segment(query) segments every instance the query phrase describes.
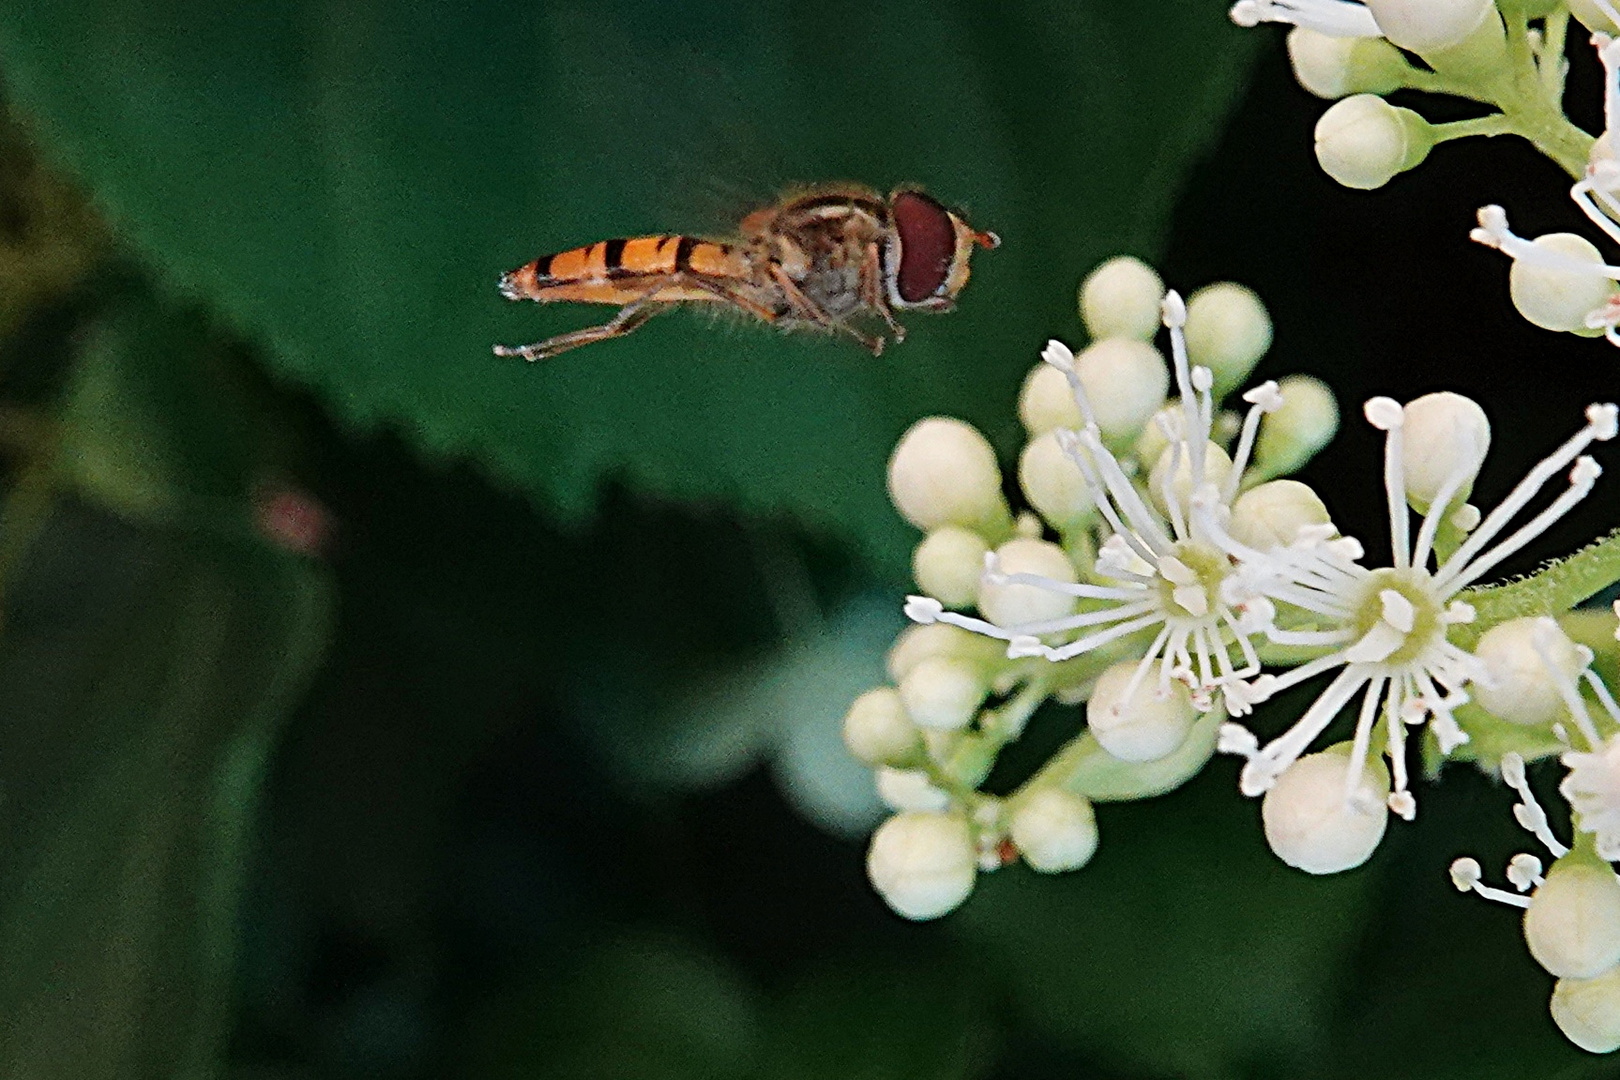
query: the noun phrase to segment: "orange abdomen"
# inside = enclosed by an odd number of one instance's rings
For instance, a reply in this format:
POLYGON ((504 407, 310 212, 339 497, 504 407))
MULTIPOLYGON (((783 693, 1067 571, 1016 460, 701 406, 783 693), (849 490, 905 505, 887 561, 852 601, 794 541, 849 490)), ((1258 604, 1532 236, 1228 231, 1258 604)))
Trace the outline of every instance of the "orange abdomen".
POLYGON ((659 300, 714 300, 714 293, 669 280, 679 274, 692 274, 710 278, 735 279, 747 276, 747 263, 733 246, 681 235, 659 235, 609 240, 544 256, 505 274, 501 280, 502 291, 511 299, 562 300, 624 304, 655 291, 659 300))

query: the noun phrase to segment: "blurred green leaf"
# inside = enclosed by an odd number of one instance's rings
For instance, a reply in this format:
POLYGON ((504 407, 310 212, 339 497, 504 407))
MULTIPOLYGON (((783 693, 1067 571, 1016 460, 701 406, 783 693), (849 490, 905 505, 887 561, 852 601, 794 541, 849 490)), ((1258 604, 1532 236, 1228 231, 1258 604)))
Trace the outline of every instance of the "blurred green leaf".
POLYGON ((627 1080, 721 1080, 749 1075, 757 1051, 758 1021, 753 991, 716 958, 684 942, 663 936, 624 936, 576 958, 565 970, 549 971, 527 993, 497 998, 474 1024, 476 1042, 463 1058, 461 1074, 476 1080, 627 1080))
POLYGON ((983 1075, 990 1059, 991 1028, 984 1002, 961 978, 936 965, 886 965, 866 957, 848 956, 794 985, 771 1010, 760 1080, 966 1080, 983 1075))
POLYGON ((727 497, 749 511, 780 510, 843 532, 897 576, 911 539, 883 502, 882 468, 893 441, 909 421, 934 410, 968 416, 1011 445, 1013 388, 1047 335, 1074 332, 1073 286, 1084 269, 1122 249, 1154 254, 1181 177, 1214 135, 1243 78, 1255 39, 1228 25, 1223 4, 1191 0, 1149 5, 1029 0, 818 4, 813 17, 787 0, 704 6, 618 0, 582 5, 331 4, 223 5, 187 0, 147 8, 104 0, 55 0, 0 9, 0 69, 48 147, 80 172, 121 229, 185 288, 207 297, 267 344, 281 368, 321 388, 335 411, 358 426, 399 425, 430 452, 467 454, 566 516, 589 510, 604 474, 683 498, 727 497), (706 174, 728 186, 768 190, 796 181, 922 182, 1006 239, 1003 250, 982 255, 958 314, 912 320, 912 337, 877 363, 854 347, 709 327, 690 317, 662 320, 632 338, 537 368, 491 358, 491 342, 534 339, 605 316, 606 311, 505 306, 493 287, 497 273, 542 253, 605 237, 660 230, 721 231, 744 207, 707 221, 679 209, 706 174))
POLYGON ((107 297, 101 311, 90 319, 63 392, 56 460, 59 477, 80 495, 132 519, 196 528, 227 529, 246 524, 250 492, 257 482, 273 475, 278 436, 271 396, 242 355, 197 312, 173 309, 140 282, 111 275, 100 284, 107 297))
POLYGON ((99 1080, 117 1077, 207 1077, 217 1074, 228 1020, 238 892, 247 865, 260 784, 278 731, 322 654, 327 632, 327 586, 317 568, 256 542, 227 543, 170 533, 144 533, 69 505, 55 516, 10 587, 7 631, 0 653, 0 921, 0 1075, 38 1080, 99 1080))
POLYGON ((1303 1065, 1320 1046, 1377 880, 1370 868, 1319 879, 1287 867, 1269 851, 1260 832, 1258 802, 1237 797, 1233 769, 1214 766, 1170 798, 1097 807, 1102 844, 1092 864, 1070 876, 1039 877, 1018 866, 984 878, 957 920, 962 933, 983 947, 985 960, 1013 986, 1022 1014, 1036 1027, 1124 1072, 1197 1078, 1249 1075, 1314 1075, 1303 1065))
POLYGON ((642 679, 617 673, 586 689, 579 705, 590 716, 585 728, 614 763, 621 776, 648 790, 712 789, 734 781, 753 766, 768 760, 785 797, 808 818, 837 835, 865 836, 881 812, 870 769, 849 755, 842 742, 842 719, 849 702, 884 679, 882 654, 903 624, 897 606, 881 597, 863 597, 831 615, 826 622, 764 654, 737 662, 721 672, 655 691, 642 679))
POLYGON ((105 226, 91 211, 82 195, 61 177, 41 165, 21 126, 0 106, 0 333, 8 333, 35 303, 57 296, 78 281, 103 256, 106 245, 105 226))

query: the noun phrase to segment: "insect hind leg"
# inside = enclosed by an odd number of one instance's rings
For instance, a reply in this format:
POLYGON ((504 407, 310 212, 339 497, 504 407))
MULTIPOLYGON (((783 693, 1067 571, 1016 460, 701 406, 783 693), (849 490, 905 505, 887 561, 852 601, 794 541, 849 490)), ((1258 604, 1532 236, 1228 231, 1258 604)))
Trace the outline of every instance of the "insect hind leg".
POLYGON ((656 315, 675 305, 668 303, 658 303, 647 297, 627 303, 609 322, 554 336, 543 341, 521 346, 493 346, 494 355, 506 357, 519 357, 531 363, 552 358, 568 350, 601 341, 630 334, 656 315))

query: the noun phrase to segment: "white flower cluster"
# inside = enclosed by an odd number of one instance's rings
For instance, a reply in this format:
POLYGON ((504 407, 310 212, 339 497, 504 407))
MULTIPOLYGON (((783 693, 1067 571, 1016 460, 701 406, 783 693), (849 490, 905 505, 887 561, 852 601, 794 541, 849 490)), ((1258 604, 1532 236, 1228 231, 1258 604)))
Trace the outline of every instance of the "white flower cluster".
MULTIPOLYGON (((1527 5, 1498 6, 1485 0, 1239 0, 1230 13, 1241 26, 1273 21, 1294 24, 1287 43, 1295 74, 1305 90, 1336 102, 1322 117, 1315 130, 1317 158, 1327 173, 1349 188, 1375 189, 1422 162, 1436 143, 1469 135, 1519 134, 1567 169, 1575 181, 1569 194, 1588 219, 1611 240, 1620 245, 1620 163, 1612 135, 1620 121, 1620 40, 1620 14, 1613 0, 1559 0, 1534 6, 1537 19, 1526 19, 1527 5), (1588 28, 1604 72, 1604 131, 1596 138, 1571 124, 1563 114, 1566 39, 1571 16, 1588 28), (1391 106, 1382 95, 1401 89, 1428 90, 1492 106, 1499 111, 1481 118, 1433 125, 1413 110, 1391 106), (1421 57, 1426 67, 1410 64, 1402 49, 1421 57)), ((1482 207, 1472 238, 1512 258, 1509 282, 1511 302, 1528 321, 1547 330, 1606 338, 1620 347, 1620 266, 1607 263, 1597 247, 1578 234, 1559 232, 1528 239, 1513 234, 1502 206, 1482 207)))
POLYGON ((1515 723, 1550 723, 1555 736, 1566 748, 1560 757, 1568 771, 1558 790, 1569 806, 1576 836, 1572 847, 1555 837, 1547 816, 1528 783, 1524 759, 1517 752, 1502 755, 1500 776, 1520 797, 1513 814, 1518 823, 1536 838, 1555 860, 1544 874, 1541 859, 1526 852, 1511 857, 1505 874, 1514 891, 1483 885, 1481 865, 1472 857, 1458 858, 1450 868, 1455 887, 1523 910, 1524 935, 1533 958, 1557 980, 1550 1002, 1552 1017, 1572 1043, 1594 1053, 1608 1053, 1620 1048, 1620 879, 1607 863, 1620 857, 1620 706, 1591 669, 1592 651, 1571 641, 1553 619, 1544 617, 1507 622, 1495 629, 1515 645, 1501 645, 1491 671, 1502 702, 1517 694, 1525 701, 1498 715, 1515 723), (1581 688, 1583 684, 1599 708, 1596 719, 1581 688))
POLYGON ((1481 408, 1459 394, 1430 394, 1404 406, 1384 397, 1366 402, 1365 417, 1386 434, 1383 472, 1393 557, 1387 567, 1365 568, 1361 543, 1338 532, 1314 490, 1276 475, 1305 461, 1334 434, 1337 412, 1322 385, 1298 377, 1248 390, 1242 418, 1217 410, 1219 394, 1242 382, 1270 341, 1269 319, 1248 290, 1214 285, 1185 304, 1139 261, 1120 259, 1101 266, 1082 287, 1081 310, 1096 340, 1078 355, 1054 340, 1025 383, 1019 409, 1030 438, 1019 458, 1019 486, 1035 513, 1013 517, 990 444, 967 424, 937 417, 919 422, 901 440, 890 463, 890 497, 925 535, 913 565, 922 594, 907 600, 912 626, 889 655, 893 686, 871 691, 853 706, 844 729, 851 750, 878 769, 879 790, 897 813, 875 833, 867 866, 876 888, 900 914, 934 918, 963 902, 978 873, 1021 856, 1037 870, 1070 870, 1088 860, 1098 841, 1090 800, 1158 794, 1194 775, 1215 748, 1245 757, 1240 789, 1260 797, 1266 840, 1285 862, 1313 873, 1339 872, 1365 862, 1383 835, 1389 810, 1409 820, 1417 811, 1408 776, 1408 729, 1425 723, 1440 753, 1451 754, 1470 739, 1458 718, 1472 687, 1506 690, 1513 663, 1524 659, 1498 636, 1479 654, 1453 641, 1476 614, 1460 595, 1583 499, 1601 471, 1584 449, 1617 433, 1615 406, 1592 406, 1587 423, 1485 516, 1466 502, 1491 440, 1481 408), (1004 799, 979 791, 998 755, 1045 699, 1086 705, 1087 730, 1004 799), (1265 742, 1236 720, 1292 686, 1331 675, 1326 687, 1290 728, 1265 742), (1351 740, 1307 754, 1345 707, 1359 699, 1351 740), (1154 313, 1169 331, 1170 369, 1147 339, 1154 313), (1529 514, 1544 486, 1568 469, 1568 489, 1529 514), (1498 676, 1487 665, 1499 653, 1508 657, 1498 676))

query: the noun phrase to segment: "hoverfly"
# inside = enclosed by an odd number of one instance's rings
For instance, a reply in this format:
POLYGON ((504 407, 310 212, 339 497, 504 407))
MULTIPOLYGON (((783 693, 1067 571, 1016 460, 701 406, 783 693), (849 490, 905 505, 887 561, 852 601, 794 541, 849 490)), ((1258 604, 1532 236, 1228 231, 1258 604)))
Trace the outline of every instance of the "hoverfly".
POLYGON ((671 234, 612 239, 542 257, 501 276, 500 288, 505 298, 614 304, 621 308, 610 321, 523 346, 494 346, 494 354, 541 361, 573 348, 631 333, 653 316, 684 303, 725 304, 784 329, 813 329, 850 336, 876 356, 886 343, 883 331, 871 335, 851 321, 863 317, 878 318, 897 343, 905 337, 895 311, 949 311, 967 282, 972 249, 998 247, 997 235, 972 229, 962 217, 918 189, 902 188, 886 198, 859 186, 843 186, 796 194, 744 217, 736 240, 724 242, 671 234))

